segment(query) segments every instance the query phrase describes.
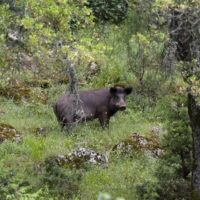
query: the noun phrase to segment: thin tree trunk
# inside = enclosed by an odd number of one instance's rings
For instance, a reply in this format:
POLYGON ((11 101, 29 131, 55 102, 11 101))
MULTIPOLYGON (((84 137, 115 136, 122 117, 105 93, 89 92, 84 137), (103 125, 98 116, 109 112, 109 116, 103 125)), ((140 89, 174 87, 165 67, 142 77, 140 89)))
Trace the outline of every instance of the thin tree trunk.
POLYGON ((192 130, 193 142, 193 153, 192 180, 192 189, 191 194, 192 200, 200 200, 200 105, 197 105, 196 98, 190 91, 188 94, 188 111, 190 118, 192 130))
POLYGON ((76 72, 75 67, 69 62, 71 61, 67 61, 67 66, 66 70, 69 78, 69 91, 73 96, 73 103, 72 108, 74 111, 72 112, 76 115, 74 116, 76 120, 75 122, 76 126, 77 126, 80 121, 84 121, 85 120, 85 116, 84 111, 82 107, 82 103, 80 97, 79 98, 78 87, 78 81, 76 72))

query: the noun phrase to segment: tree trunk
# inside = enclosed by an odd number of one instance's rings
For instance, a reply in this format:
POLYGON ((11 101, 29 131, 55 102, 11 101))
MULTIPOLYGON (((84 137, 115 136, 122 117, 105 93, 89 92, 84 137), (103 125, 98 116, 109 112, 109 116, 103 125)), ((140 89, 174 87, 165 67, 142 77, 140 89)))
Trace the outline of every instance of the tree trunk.
POLYGON ((196 101, 196 97, 190 92, 188 94, 188 111, 191 123, 193 140, 193 153, 192 180, 192 190, 191 194, 192 200, 200 200, 200 105, 198 105, 196 101))
POLYGON ((84 121, 85 120, 85 116, 84 111, 82 107, 81 100, 79 96, 78 89, 78 81, 76 72, 75 67, 76 66, 71 66, 73 65, 69 62, 71 61, 67 61, 67 66, 66 70, 68 74, 69 80, 69 91, 73 96, 73 103, 72 108, 74 111, 75 115, 74 117, 76 118, 75 125, 77 126, 80 121, 84 121))

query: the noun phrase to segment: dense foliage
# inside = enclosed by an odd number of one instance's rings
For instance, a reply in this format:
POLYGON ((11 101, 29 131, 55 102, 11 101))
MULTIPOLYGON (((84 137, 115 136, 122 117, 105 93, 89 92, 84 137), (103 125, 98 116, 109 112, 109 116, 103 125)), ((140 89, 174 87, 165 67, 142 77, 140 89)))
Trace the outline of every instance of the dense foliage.
POLYGON ((181 88, 180 84, 179 86, 174 88, 175 95, 171 96, 167 96, 162 100, 161 104, 166 110, 164 118, 167 120, 166 127, 167 133, 163 135, 162 144, 163 154, 161 155, 158 166, 155 170, 155 177, 158 179, 154 182, 150 181, 146 182, 142 185, 138 185, 138 192, 142 199, 156 199, 160 200, 164 198, 164 199, 168 200, 179 199, 190 199, 191 175, 192 151, 192 137, 187 108, 187 102, 186 98, 187 94, 183 86, 181 88))
POLYGON ((199 1, 156 0, 137 0, 133 1, 119 0, 39 0, 1 0, 0 5, 0 121, 1 125, 0 134, 0 199, 71 199, 75 200, 96 199, 100 200, 111 199, 144 199, 159 200, 190 199, 192 172, 192 133, 187 112, 187 86, 198 97, 200 93, 199 84, 199 24, 199 1), (96 121, 78 126, 70 136, 60 130, 52 109, 52 105, 70 86, 70 91, 74 92, 71 84, 74 80, 75 90, 109 87, 117 84, 133 86, 133 92, 127 99, 127 111, 117 113, 111 120, 109 130, 102 130, 96 121), (53 158, 68 154, 81 147, 90 149, 104 155, 108 156, 108 166, 92 165, 84 169, 72 169, 65 166, 59 166, 53 158), (144 146, 147 137, 150 141, 156 140, 156 147, 160 148, 160 155, 153 155, 148 147, 143 151, 137 151, 133 148, 130 154, 123 156, 118 152, 113 153, 113 148, 122 141, 126 141, 132 135, 140 135, 144 140, 144 146), (9 134, 10 129, 14 136, 20 136, 21 140, 10 140, 9 134), (69 74, 73 71, 75 79, 69 74))
POLYGON ((91 40, 88 36, 79 40, 74 33, 77 30, 88 28, 93 25, 91 11, 84 6, 85 1, 80 0, 75 3, 72 1, 59 1, 57 2, 52 0, 44 1, 36 1, 32 0, 26 1, 15 0, 7 3, 0 3, 0 9, 1 15, 0 19, 2 24, 0 41, 1 47, 0 53, 1 57, 1 76, 3 76, 5 81, 9 82, 13 74, 18 74, 23 70, 30 74, 30 72, 35 75, 39 76, 49 69, 53 70, 66 68, 66 64, 67 60, 72 60, 73 63, 79 62, 79 64, 85 61, 90 62, 92 56, 98 51, 98 47, 96 45, 96 50, 93 55, 93 50, 90 46, 91 40))
POLYGON ((92 9, 93 13, 93 14, 96 18, 97 21, 101 21, 105 23, 107 21, 117 23, 121 22, 122 20, 126 18, 126 17, 128 6, 127 2, 124 0, 109 0, 111 1, 103 0, 88 0, 86 4, 88 7, 92 9))

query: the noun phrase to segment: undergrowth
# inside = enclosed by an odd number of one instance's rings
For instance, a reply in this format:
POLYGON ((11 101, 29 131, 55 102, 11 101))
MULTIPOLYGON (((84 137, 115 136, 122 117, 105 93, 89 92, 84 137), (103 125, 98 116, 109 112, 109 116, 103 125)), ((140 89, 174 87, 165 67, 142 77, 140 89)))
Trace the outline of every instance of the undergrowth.
MULTIPOLYGON (((163 107, 159 111, 159 104, 156 108, 156 100, 163 97, 160 90, 163 83, 161 82, 162 74, 155 74, 155 71, 150 68, 144 77, 145 89, 141 91, 142 85, 139 81, 137 75, 133 73, 127 65, 128 54, 127 53, 126 43, 130 40, 135 32, 130 32, 126 35, 128 24, 122 24, 118 26, 106 24, 94 31, 90 30, 78 33, 80 38, 84 34, 88 35, 97 34, 93 42, 103 46, 105 56, 97 55, 95 61, 99 68, 95 75, 85 78, 87 71, 83 66, 77 67, 77 73, 80 80, 79 89, 108 88, 116 82, 124 82, 133 88, 133 93, 127 97, 127 109, 122 112, 118 112, 111 118, 109 129, 103 130, 97 120, 85 124, 81 124, 73 129, 72 135, 68 135, 65 131, 61 131, 52 108, 53 103, 64 93, 68 90, 68 86, 63 84, 54 85, 45 89, 47 100, 46 105, 35 101, 26 102, 16 102, 14 99, 0 98, 0 121, 11 125, 19 131, 23 138, 21 143, 17 142, 5 141, 0 144, 0 165, 1 169, 0 176, 0 199, 17 199, 21 200, 28 199, 50 199, 55 200, 59 199, 88 200, 96 200, 99 194, 108 193, 115 199, 122 197, 127 200, 139 200, 136 191, 139 183, 144 183, 155 179, 154 175, 158 159, 152 158, 141 152, 136 152, 130 157, 116 154, 112 155, 112 148, 133 133, 141 135, 150 135, 153 129, 157 130, 160 136, 166 134, 163 125, 166 121, 164 114, 163 107), (66 169, 58 167, 54 161, 50 159, 54 156, 67 154, 81 147, 87 148, 108 156, 109 161, 108 166, 101 166, 93 165, 87 170, 78 170, 66 169), (38 133, 31 132, 37 128, 42 131, 38 133), (151 92, 156 98, 151 99, 151 92), (145 92, 149 92, 149 97, 145 92)), ((137 52, 137 48, 133 41, 131 48, 133 52, 137 52)), ((142 24, 137 31, 143 31, 144 28, 142 24)), ((129 22, 132 22, 135 16, 130 16, 129 22)), ((161 50, 154 49, 158 55, 161 50)), ((153 61, 157 63, 157 57, 153 61)))
MULTIPOLYGON (((159 127, 162 125, 152 120, 153 116, 153 112, 145 113, 129 108, 130 101, 133 96, 130 96, 127 103, 127 110, 123 112, 118 112, 115 116, 111 118, 109 129, 103 130, 100 126, 98 120, 84 124, 80 124, 80 126, 74 129, 73 133, 70 137, 65 131, 61 131, 53 112, 52 103, 66 88, 62 86, 49 89, 49 100, 47 105, 36 103, 17 103, 12 100, 0 98, 1 110, 0 117, 1 121, 12 125, 23 135, 23 143, 5 141, 0 146, 0 158, 1 172, 0 176, 1 190, 1 199, 23 199, 27 194, 27 198, 33 199, 48 198, 56 199, 60 195, 64 200, 68 194, 73 199, 97 199, 98 192, 108 192, 114 197, 122 196, 126 199, 136 199, 135 187, 138 182, 143 181, 150 178, 155 165, 154 160, 149 159, 143 154, 136 154, 132 159, 119 156, 114 157, 110 156, 113 146, 117 144, 122 140, 135 132, 139 134, 148 134, 154 126, 159 127), (94 166, 88 169, 90 171, 83 172, 79 171, 75 172, 63 169, 55 168, 53 173, 49 174, 50 172, 44 164, 46 159, 56 155, 70 153, 80 147, 84 147, 109 156, 109 163, 108 167, 94 166), (58 184, 71 188, 72 194, 60 192, 59 195, 52 190, 58 184), (43 130, 42 134, 35 134, 30 132, 30 127, 41 127, 43 130), (78 174, 75 185, 73 173, 78 174), (66 183, 63 177, 66 177, 66 183)), ((59 187, 59 191, 65 190, 59 187)))

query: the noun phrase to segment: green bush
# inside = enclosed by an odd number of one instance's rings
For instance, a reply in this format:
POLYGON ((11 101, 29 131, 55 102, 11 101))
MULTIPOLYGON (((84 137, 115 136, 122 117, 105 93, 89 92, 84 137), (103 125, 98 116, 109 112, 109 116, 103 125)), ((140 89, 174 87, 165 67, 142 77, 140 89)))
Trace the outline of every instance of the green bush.
POLYGON ((79 182, 81 178, 81 172, 77 170, 72 170, 59 167, 56 162, 53 158, 46 158, 43 165, 44 167, 44 171, 41 179, 42 183, 48 187, 49 188, 49 192, 52 196, 59 197, 67 197, 67 199, 71 198, 72 196, 76 194, 77 196, 79 189, 79 182))
POLYGON ((180 86, 176 92, 173 96, 166 96, 162 102, 162 110, 165 106, 165 119, 167 119, 166 127, 167 131, 163 138, 162 144, 163 148, 163 153, 160 158, 159 163, 154 175, 157 179, 157 181, 148 181, 144 183, 137 186, 137 191, 139 195, 140 199, 164 200, 172 200, 176 199, 183 200, 190 200, 191 171, 192 155, 192 144, 191 129, 189 124, 189 120, 187 112, 186 92, 182 93, 180 86))
POLYGON ((27 192, 30 192, 32 189, 32 185, 31 187, 29 176, 28 178, 26 171, 25 173, 24 169, 17 169, 16 167, 12 167, 8 168, 5 166, 4 167, 1 163, 0 180, 0 199, 7 199, 7 197, 11 196, 14 198, 12 199, 17 199, 18 195, 18 191, 23 187, 25 187, 27 188, 27 192))
POLYGON ((126 18, 127 10, 128 5, 127 4, 125 0, 108 0, 110 1, 104 0, 88 0, 87 5, 86 3, 87 7, 88 7, 92 9, 93 13, 96 18, 97 21, 101 21, 100 20, 104 22, 109 21, 116 23, 118 23, 124 19, 126 18))

